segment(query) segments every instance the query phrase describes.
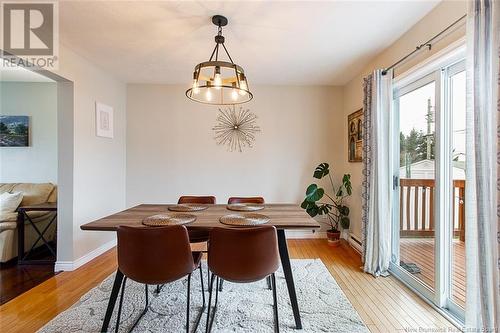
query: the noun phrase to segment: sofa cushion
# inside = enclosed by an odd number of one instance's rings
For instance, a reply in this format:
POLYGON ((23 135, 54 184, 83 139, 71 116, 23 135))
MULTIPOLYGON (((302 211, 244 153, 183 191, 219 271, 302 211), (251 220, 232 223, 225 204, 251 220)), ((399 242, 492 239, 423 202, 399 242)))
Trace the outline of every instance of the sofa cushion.
POLYGON ((17 212, 0 212, 0 223, 7 222, 17 222, 17 218, 18 214, 17 212))
POLYGON ((17 226, 17 223, 15 222, 0 222, 0 232, 6 230, 15 230, 17 226))
POLYGON ((47 202, 50 196, 54 189, 54 185, 50 183, 18 183, 13 187, 12 192, 23 192, 24 196, 20 206, 24 206, 40 204, 47 202))
POLYGON ((23 192, 19 192, 13 193, 6 192, 0 194, 0 212, 3 213, 13 213, 15 212, 22 201, 23 197, 23 192))

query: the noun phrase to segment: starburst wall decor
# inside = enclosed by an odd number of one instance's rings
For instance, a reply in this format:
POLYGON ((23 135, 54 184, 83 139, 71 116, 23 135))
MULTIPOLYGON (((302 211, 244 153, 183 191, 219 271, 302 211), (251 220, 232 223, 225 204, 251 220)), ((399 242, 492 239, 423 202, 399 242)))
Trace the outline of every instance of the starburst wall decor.
POLYGON ((257 116, 248 109, 244 109, 241 106, 237 112, 234 105, 223 109, 219 109, 219 113, 216 119, 217 123, 213 128, 215 135, 215 139, 218 145, 226 145, 229 151, 234 151, 238 150, 240 153, 246 147, 251 148, 253 143, 255 140, 255 134, 260 132, 260 128, 256 124, 257 116))

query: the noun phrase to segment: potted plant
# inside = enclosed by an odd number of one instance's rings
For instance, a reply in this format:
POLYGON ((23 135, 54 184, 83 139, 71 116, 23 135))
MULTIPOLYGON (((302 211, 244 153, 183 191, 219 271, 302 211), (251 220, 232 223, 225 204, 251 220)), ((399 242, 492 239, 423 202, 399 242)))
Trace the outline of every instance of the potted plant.
POLYGON ((336 189, 330 172, 328 163, 322 163, 316 167, 313 176, 314 178, 321 179, 327 176, 329 180, 332 190, 332 195, 327 194, 324 189, 320 187, 316 184, 312 184, 307 187, 306 196, 301 206, 312 217, 319 215, 326 215, 328 228, 327 235, 329 244, 336 247, 340 242, 341 228, 348 229, 350 224, 349 213, 349 208, 343 204, 344 199, 352 194, 352 188, 350 178, 350 174, 344 174, 340 185, 336 189))

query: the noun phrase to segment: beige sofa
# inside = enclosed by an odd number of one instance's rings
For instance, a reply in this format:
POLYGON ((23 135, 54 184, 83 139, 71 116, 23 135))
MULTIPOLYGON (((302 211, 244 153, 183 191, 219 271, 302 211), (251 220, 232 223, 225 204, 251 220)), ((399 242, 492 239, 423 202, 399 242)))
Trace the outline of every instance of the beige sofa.
MULTIPOLYGON (((6 192, 14 193, 23 192, 23 198, 20 205, 23 206, 38 204, 49 202, 57 202, 57 188, 54 184, 48 183, 0 183, 0 194, 6 192)), ((0 262, 3 263, 18 256, 18 252, 17 217, 17 213, 4 213, 0 214, 0 262)), ((29 212, 27 213, 36 225, 39 230, 43 231, 55 213, 56 212, 29 212)), ((25 251, 28 251, 38 238, 38 234, 27 220, 25 223, 25 251)), ((55 240, 57 220, 55 221, 45 233, 44 236, 48 241, 55 240)), ((35 247, 43 246, 44 242, 40 240, 35 247)))

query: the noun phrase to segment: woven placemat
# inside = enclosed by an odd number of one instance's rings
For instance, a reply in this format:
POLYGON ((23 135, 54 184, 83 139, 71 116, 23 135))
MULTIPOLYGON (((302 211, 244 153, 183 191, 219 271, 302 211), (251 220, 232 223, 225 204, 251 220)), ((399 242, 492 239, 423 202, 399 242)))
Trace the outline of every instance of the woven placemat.
POLYGON ((231 214, 220 217, 219 222, 226 225, 237 226, 250 226, 261 225, 266 223, 270 221, 269 217, 265 215, 254 213, 249 213, 245 214, 231 214))
POLYGON ((244 211, 248 212, 261 210, 265 208, 265 206, 264 205, 254 204, 242 203, 238 203, 236 204, 229 204, 225 207, 229 210, 236 211, 244 211))
POLYGON ((163 226, 180 225, 190 223, 196 221, 196 216, 191 214, 173 213, 175 214, 160 214, 147 217, 143 219, 142 224, 149 226, 163 226))
POLYGON ((208 207, 207 205, 195 204, 180 204, 176 205, 168 207, 168 210, 172 211, 181 212, 192 212, 201 211, 207 209, 208 207))

